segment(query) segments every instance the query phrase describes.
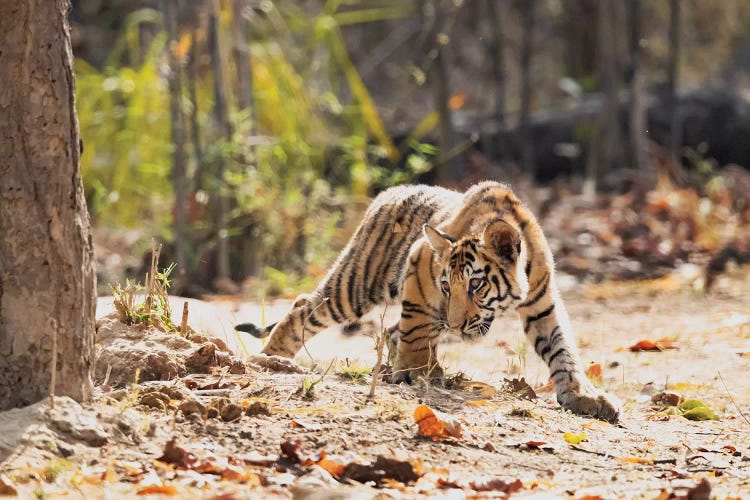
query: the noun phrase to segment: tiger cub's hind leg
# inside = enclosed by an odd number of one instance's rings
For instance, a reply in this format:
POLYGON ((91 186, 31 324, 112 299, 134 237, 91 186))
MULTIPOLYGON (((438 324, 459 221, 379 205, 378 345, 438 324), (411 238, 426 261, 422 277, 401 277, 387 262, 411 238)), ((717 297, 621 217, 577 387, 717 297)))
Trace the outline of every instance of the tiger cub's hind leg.
POLYGON ((305 294, 298 297, 288 314, 277 323, 271 327, 269 340, 261 352, 268 355, 277 355, 287 357, 293 357, 303 348, 304 344, 316 335, 327 328, 339 324, 332 317, 325 306, 326 300, 317 299, 314 295, 305 294))

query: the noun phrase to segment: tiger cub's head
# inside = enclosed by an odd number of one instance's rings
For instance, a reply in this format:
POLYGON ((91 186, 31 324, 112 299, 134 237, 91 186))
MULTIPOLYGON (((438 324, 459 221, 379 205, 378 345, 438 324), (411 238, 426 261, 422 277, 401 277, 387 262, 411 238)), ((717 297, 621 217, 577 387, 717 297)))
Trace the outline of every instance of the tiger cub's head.
POLYGON ((528 281, 524 271, 525 247, 519 232, 505 221, 498 219, 490 222, 481 234, 472 234, 455 241, 444 233, 427 225, 422 229, 440 264, 440 271, 436 276, 436 285, 446 300, 447 323, 450 328, 466 337, 474 337, 486 335, 494 318, 502 315, 505 311, 513 309, 527 297, 528 281))

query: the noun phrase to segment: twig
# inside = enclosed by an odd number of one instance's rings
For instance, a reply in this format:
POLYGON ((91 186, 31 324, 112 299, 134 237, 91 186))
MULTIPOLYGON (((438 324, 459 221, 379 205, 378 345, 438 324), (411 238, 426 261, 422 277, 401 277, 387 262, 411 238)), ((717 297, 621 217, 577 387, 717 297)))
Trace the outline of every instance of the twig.
POLYGON ((748 425, 750 425, 750 420, 746 417, 744 415, 734 399, 729 391, 727 386, 720 372, 718 370, 717 373, 721 381, 730 400, 733 404, 737 410, 739 414, 748 425))
POLYGON ((376 363, 372 371, 372 379, 369 393, 368 394, 368 398, 370 399, 374 398, 377 382, 382 364, 382 359, 386 336, 388 335, 387 331, 384 327, 384 319, 388 306, 386 305, 380 318, 381 322, 380 321, 381 330, 377 346, 377 356, 376 363))
POLYGON ((181 321, 180 330, 181 334, 187 338, 188 338, 187 333, 188 318, 189 310, 188 302, 185 300, 183 307, 182 317, 181 321))

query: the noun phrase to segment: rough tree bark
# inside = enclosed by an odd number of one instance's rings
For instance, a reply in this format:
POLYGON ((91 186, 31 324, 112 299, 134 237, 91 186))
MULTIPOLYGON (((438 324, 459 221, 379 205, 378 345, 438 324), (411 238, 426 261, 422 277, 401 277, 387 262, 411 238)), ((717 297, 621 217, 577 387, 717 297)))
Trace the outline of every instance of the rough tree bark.
POLYGON ((177 269, 177 279, 172 288, 179 294, 187 285, 188 257, 188 201, 190 185, 186 170, 185 137, 184 115, 181 104, 182 96, 182 62, 177 54, 178 32, 178 17, 179 9, 178 0, 162 0, 162 9, 168 38, 169 84, 169 98, 171 130, 171 140, 173 149, 171 174, 174 193, 173 228, 173 236, 177 269))
POLYGON ((533 177, 536 173, 533 144, 533 139, 531 135, 530 119, 532 90, 531 75, 531 68, 535 22, 535 8, 536 0, 526 0, 521 4, 523 32, 521 46, 521 78, 519 124, 522 170, 524 174, 533 177))
POLYGON ((449 48, 450 38, 446 28, 445 15, 440 1, 436 0, 431 5, 434 10, 433 35, 430 40, 433 45, 430 51, 431 62, 428 77, 432 83, 435 107, 439 115, 438 142, 438 157, 437 174, 439 179, 445 182, 455 181, 457 177, 457 159, 453 150, 456 142, 452 119, 451 111, 449 107, 450 92, 449 57, 450 59, 449 48))
MULTIPOLYGON (((503 27, 506 7, 504 0, 484 0, 487 12, 487 19, 489 23, 489 33, 487 45, 487 50, 491 59, 492 74, 494 78, 494 120, 501 131, 506 130, 506 86, 504 48, 504 31, 503 27)), ((483 145, 489 156, 504 161, 506 156, 502 141, 487 141, 483 145)))
MULTIPOLYGON (((223 192, 224 184, 225 165, 222 159, 218 159, 212 194, 211 192, 214 221, 217 237, 217 253, 216 278, 228 278, 230 274, 229 249, 227 238, 226 220, 228 215, 229 209, 228 199, 223 192)), ((232 136, 231 126, 227 117, 227 106, 224 89, 223 69, 221 62, 221 55, 219 43, 219 28, 218 13, 212 12, 209 18, 209 24, 208 43, 212 61, 214 82, 214 113, 216 124, 223 140, 230 141, 232 136)))
POLYGON ((669 48, 669 56, 667 73, 667 84, 668 98, 670 113, 670 147, 671 159, 676 166, 680 161, 679 154, 679 148, 682 141, 681 132, 681 121, 678 113, 677 98, 678 75, 680 51, 680 37, 681 9, 680 0, 670 0, 669 48))
POLYGON ((52 391, 82 401, 90 398, 92 389, 95 303, 95 275, 89 223, 80 173, 80 140, 75 104, 73 62, 68 20, 69 0, 15 0, 0 2, 0 173, 0 410, 29 404, 39 400, 52 391), (56 343, 56 385, 50 388, 53 364, 56 343))
POLYGON ((633 167, 638 173, 637 192, 641 201, 650 184, 651 173, 649 163, 646 107, 645 103, 644 80, 641 68, 641 49, 640 45, 641 33, 641 0, 628 0, 627 7, 628 12, 629 44, 630 62, 628 70, 628 82, 631 96, 629 113, 630 117, 630 157, 633 167))

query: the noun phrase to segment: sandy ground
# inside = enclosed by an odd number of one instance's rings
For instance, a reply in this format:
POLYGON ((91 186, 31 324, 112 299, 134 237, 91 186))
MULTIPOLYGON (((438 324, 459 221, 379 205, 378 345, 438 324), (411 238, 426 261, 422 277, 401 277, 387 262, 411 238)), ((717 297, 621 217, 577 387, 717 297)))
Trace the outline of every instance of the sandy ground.
MULTIPOLYGON (((370 367, 375 358, 374 340, 366 331, 350 337, 332 329, 317 336, 297 358, 303 373, 287 373, 251 367, 246 375, 192 375, 168 384, 208 408, 219 400, 245 408, 258 404, 265 411, 232 419, 202 418, 176 409, 180 402, 171 394, 163 408, 144 407, 143 392, 170 390, 144 383, 116 401, 105 395, 98 403, 81 408, 71 402, 61 402, 53 413, 43 404, 25 413, 0 414, 0 458, 7 479, 21 497, 62 495, 77 498, 111 498, 152 491, 177 498, 375 498, 501 496, 503 486, 519 480, 514 498, 684 498, 705 477, 717 498, 750 498, 750 281, 730 281, 707 297, 671 279, 653 282, 604 284, 568 289, 564 294, 585 364, 598 363, 603 373, 599 385, 622 400, 625 415, 617 427, 561 411, 551 391, 541 388, 535 400, 479 386, 483 393, 437 387, 378 385, 376 400, 366 401, 369 377, 362 384, 341 377, 347 363, 370 367), (371 463, 381 456, 419 464, 417 481, 377 480, 364 486, 315 464, 324 450, 335 464, 371 463), (412 413, 421 403, 462 424, 462 436, 436 442, 419 436, 412 413), (671 409, 652 403, 652 394, 670 388, 685 398, 702 400, 721 420, 689 421, 671 409), (162 464, 165 443, 174 436, 180 449, 194 454, 199 463, 230 463, 245 473, 235 475, 199 467, 162 464), (670 339, 676 348, 655 352, 632 352, 627 348, 640 340, 670 339), (586 439, 575 446, 565 440, 564 433, 585 434, 586 439), (213 383, 226 389, 195 389, 213 383), (64 424, 74 414, 78 427, 64 424)), ((479 343, 447 343, 442 349, 448 373, 463 372, 467 378, 500 388, 505 378, 524 376, 532 387, 545 386, 549 373, 524 340, 517 320, 497 321, 489 335, 479 343)), ((224 339, 241 356, 258 352, 261 341, 234 332, 231 325, 243 321, 274 322, 289 308, 289 300, 261 305, 217 297, 209 302, 190 301, 191 326, 224 339)), ((385 325, 399 314, 395 308, 386 312, 385 325)), ((105 298, 99 305, 99 316, 108 312, 105 298)), ((174 298, 175 310, 182 311, 182 299, 174 298)))

